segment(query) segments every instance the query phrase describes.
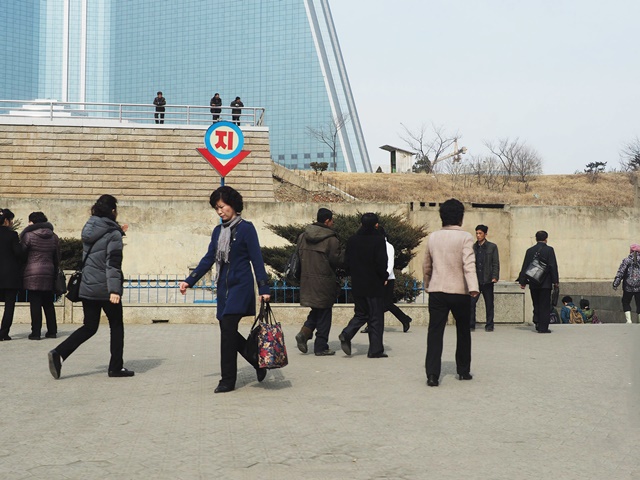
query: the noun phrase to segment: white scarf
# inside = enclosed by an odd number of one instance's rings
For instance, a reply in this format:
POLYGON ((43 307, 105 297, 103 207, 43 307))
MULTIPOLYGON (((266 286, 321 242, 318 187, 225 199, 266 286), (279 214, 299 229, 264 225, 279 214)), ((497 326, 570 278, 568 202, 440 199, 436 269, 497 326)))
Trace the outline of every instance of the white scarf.
POLYGON ((231 220, 227 222, 223 222, 221 225, 221 231, 218 240, 216 254, 216 272, 214 282, 216 285, 219 278, 220 272, 224 263, 229 263, 229 256, 231 244, 232 229, 242 221, 242 217, 238 214, 231 220))

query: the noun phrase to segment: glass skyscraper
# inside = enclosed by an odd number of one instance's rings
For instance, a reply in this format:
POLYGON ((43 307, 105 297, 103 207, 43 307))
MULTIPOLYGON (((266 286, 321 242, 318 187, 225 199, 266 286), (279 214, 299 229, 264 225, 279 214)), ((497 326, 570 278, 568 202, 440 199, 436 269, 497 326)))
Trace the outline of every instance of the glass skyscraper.
POLYGON ((332 148, 315 138, 309 130, 331 131, 337 120, 346 119, 344 127, 337 132, 336 170, 368 172, 371 166, 327 0, 14 0, 0 2, 0 100, 30 100, 41 98, 72 102, 129 103, 151 103, 157 91, 162 91, 169 105, 208 105, 213 94, 219 92, 226 106, 238 95, 247 107, 266 107, 264 123, 270 128, 272 158, 288 168, 308 168, 311 162, 328 162, 333 169, 332 148))

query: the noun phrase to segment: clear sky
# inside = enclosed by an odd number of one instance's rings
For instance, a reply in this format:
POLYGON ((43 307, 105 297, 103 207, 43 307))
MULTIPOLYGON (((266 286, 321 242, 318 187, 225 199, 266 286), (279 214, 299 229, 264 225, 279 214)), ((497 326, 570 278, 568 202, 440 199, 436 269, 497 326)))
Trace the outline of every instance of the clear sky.
POLYGON ((431 123, 462 135, 461 146, 467 146, 470 154, 487 154, 483 141, 518 137, 541 154, 545 174, 573 173, 593 161, 607 162, 607 169, 619 167, 619 151, 623 143, 640 135, 640 0, 331 0, 330 5, 374 170, 381 164, 389 165, 389 154, 379 149, 384 143, 404 148, 401 123, 414 130, 431 123))

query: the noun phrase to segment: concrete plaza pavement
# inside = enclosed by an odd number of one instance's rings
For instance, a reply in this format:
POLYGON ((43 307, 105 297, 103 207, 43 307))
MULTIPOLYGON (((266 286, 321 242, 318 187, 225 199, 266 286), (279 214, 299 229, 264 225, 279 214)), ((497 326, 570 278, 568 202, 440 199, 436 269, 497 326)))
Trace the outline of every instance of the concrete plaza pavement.
POLYGON ((10 342, 1 342, 0 478, 4 480, 41 479, 186 479, 640 479, 639 389, 640 325, 559 325, 548 335, 533 334, 531 327, 498 325, 493 333, 473 332, 473 381, 459 381, 455 375, 455 327, 447 326, 440 387, 427 388, 424 367, 427 328, 418 326, 403 334, 400 327, 386 327, 384 340, 389 359, 367 359, 367 335, 357 334, 351 358, 343 354, 336 339, 341 326, 333 325, 330 345, 339 351, 333 358, 300 354, 295 345, 296 325, 284 326, 290 361, 285 369, 270 371, 262 384, 257 383, 254 371, 240 358, 237 390, 224 394, 212 394, 219 378, 219 331, 217 325, 125 325, 125 365, 137 372, 134 378, 108 378, 106 372, 109 356, 107 324, 63 364, 61 380, 53 380, 47 366, 47 352, 79 325, 60 325, 59 340, 28 341, 29 325, 14 325, 10 342))

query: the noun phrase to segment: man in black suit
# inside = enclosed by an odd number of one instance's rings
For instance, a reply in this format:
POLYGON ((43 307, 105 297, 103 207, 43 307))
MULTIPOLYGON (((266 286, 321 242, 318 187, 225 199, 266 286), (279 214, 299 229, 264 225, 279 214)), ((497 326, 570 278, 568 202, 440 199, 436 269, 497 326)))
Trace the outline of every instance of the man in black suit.
POLYGON ((388 356, 384 351, 383 338, 385 295, 384 287, 388 278, 386 245, 384 237, 378 231, 378 216, 373 213, 365 213, 361 218, 361 227, 356 234, 348 239, 346 249, 346 267, 351 276, 352 291, 354 302, 354 316, 338 337, 341 343, 341 348, 347 355, 351 355, 351 340, 366 322, 368 325, 369 347, 368 358, 384 358, 388 356))
POLYGON ((533 306, 533 319, 537 333, 550 333, 549 324, 551 309, 551 291, 553 286, 559 286, 559 277, 557 263, 555 253, 553 248, 547 244, 548 235, 546 231, 537 231, 536 236, 537 244, 527 250, 518 280, 522 289, 529 285, 533 306), (528 267, 537 255, 547 266, 546 273, 542 281, 539 283, 528 277, 525 273, 528 267))

